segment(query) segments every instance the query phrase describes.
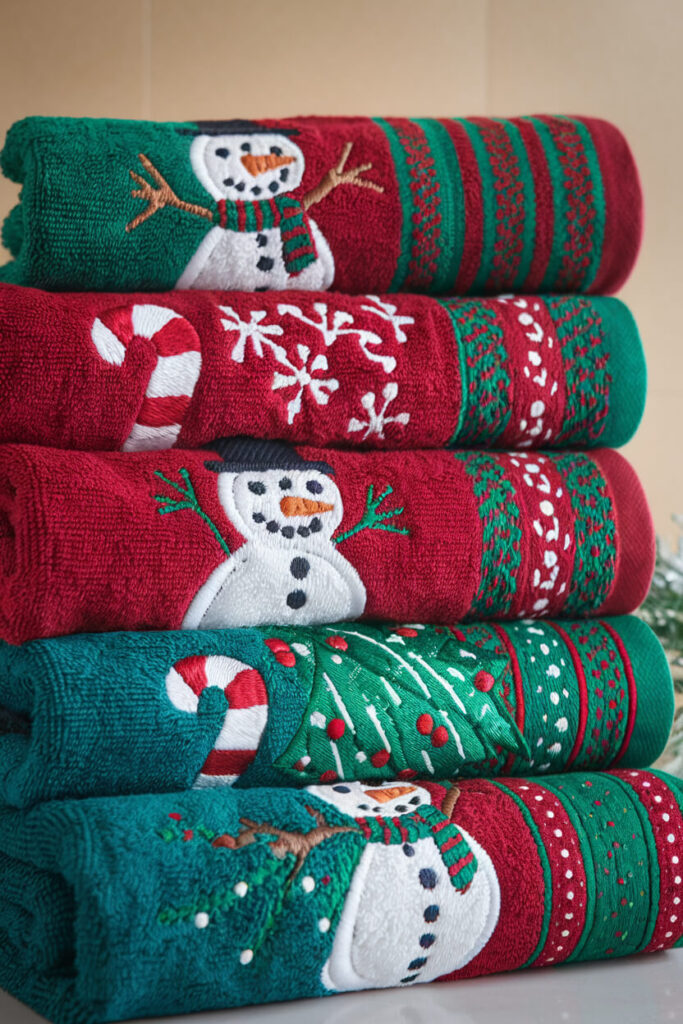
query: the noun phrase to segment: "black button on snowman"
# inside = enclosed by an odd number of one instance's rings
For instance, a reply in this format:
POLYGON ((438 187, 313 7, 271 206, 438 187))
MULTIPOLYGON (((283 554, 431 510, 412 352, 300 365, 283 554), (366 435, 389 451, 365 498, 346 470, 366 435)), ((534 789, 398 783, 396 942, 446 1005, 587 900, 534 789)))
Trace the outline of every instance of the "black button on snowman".
POLYGON ((211 448, 222 455, 222 461, 206 461, 207 468, 218 474, 218 495, 226 515, 245 539, 245 543, 217 567, 193 599, 183 621, 183 628, 225 628, 278 622, 284 624, 306 624, 355 618, 365 610, 366 590, 355 568, 340 554, 332 538, 343 517, 342 499, 329 464, 305 460, 286 443, 240 438, 218 441, 211 448))

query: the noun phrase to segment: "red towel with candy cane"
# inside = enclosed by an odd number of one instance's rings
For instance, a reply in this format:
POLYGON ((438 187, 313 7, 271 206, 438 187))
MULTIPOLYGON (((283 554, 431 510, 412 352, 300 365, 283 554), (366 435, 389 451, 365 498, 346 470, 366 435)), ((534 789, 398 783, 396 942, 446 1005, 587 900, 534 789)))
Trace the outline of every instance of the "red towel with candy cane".
POLYGON ((312 444, 360 448, 424 448, 467 445, 502 448, 621 446, 634 433, 644 408, 646 377, 641 342, 632 316, 619 299, 581 296, 540 296, 442 300, 417 295, 365 296, 313 293, 172 292, 152 294, 56 293, 0 285, 0 379, 4 392, 0 410, 0 442, 29 442, 74 449, 133 450, 198 447, 220 436, 247 434, 312 444))
POLYGON ((449 622, 461 619, 625 613, 635 608, 647 593, 654 561, 653 527, 646 500, 633 470, 622 457, 607 448, 590 453, 491 453, 472 451, 348 452, 291 446, 285 442, 236 438, 217 440, 208 449, 126 453, 81 453, 29 446, 0 447, 0 636, 10 642, 77 632, 128 629, 220 628, 263 624, 302 624, 360 618, 449 622))

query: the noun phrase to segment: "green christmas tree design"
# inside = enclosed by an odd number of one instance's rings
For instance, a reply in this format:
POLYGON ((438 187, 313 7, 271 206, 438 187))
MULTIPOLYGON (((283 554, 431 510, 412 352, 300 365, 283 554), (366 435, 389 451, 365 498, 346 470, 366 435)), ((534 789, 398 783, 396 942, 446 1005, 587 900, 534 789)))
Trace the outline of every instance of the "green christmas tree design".
POLYGON ((528 756, 526 743, 497 691, 506 660, 460 643, 447 628, 371 626, 353 623, 312 629, 304 645, 300 634, 282 627, 266 641, 279 658, 296 665, 300 677, 311 696, 300 727, 275 764, 298 780, 375 779, 407 778, 421 773, 438 779, 454 776, 495 754, 497 747, 528 756))

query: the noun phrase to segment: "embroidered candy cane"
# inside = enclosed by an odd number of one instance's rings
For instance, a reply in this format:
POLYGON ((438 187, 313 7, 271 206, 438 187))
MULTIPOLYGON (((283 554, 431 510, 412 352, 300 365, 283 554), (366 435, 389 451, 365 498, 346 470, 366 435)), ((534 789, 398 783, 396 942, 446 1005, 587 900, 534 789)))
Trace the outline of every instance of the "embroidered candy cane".
POLYGON ((250 666, 227 656, 212 655, 208 656, 191 656, 178 661, 170 670, 166 678, 166 691, 170 700, 179 710, 191 713, 197 713, 200 695, 207 686, 215 686, 222 689, 227 699, 228 705, 223 724, 213 748, 194 783, 195 788, 232 784, 245 771, 256 755, 259 743, 267 722, 268 700, 267 690, 260 674, 250 666))
POLYGON ((136 337, 154 342, 157 354, 157 361, 148 382, 144 398, 131 431, 121 449, 125 451, 166 449, 172 447, 178 436, 198 379, 201 367, 201 355, 199 338, 195 330, 187 320, 169 308, 152 304, 137 304, 107 310, 94 320, 91 330, 91 337, 101 357, 108 363, 119 366, 123 364, 128 347, 136 337))

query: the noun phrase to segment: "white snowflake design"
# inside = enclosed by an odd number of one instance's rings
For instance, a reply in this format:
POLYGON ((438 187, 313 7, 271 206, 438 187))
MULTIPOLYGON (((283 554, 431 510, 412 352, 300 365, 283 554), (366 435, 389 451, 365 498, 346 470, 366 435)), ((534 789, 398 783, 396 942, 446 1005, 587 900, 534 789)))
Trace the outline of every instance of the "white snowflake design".
POLYGON ((290 371, 288 375, 275 370, 272 385, 273 391, 289 387, 297 387, 297 392, 294 398, 290 400, 287 407, 288 415, 288 424, 292 423, 295 417, 301 410, 303 393, 307 388, 318 405, 327 405, 330 395, 340 387, 338 381, 333 378, 314 377, 314 375, 328 371, 328 362, 325 355, 317 354, 308 365, 310 350, 305 344, 297 344, 297 351, 302 364, 297 368, 286 356, 278 361, 290 371))
POLYGON ((410 420, 410 414, 406 411, 393 416, 386 415, 388 407, 398 394, 398 383, 389 381, 384 387, 382 393, 385 402, 378 412, 375 407, 376 397, 375 392, 368 392, 361 398, 361 403, 367 415, 367 420, 361 420, 351 417, 347 429, 349 433, 364 431, 362 441, 374 434, 383 440, 385 425, 395 423, 405 426, 410 420))
POLYGON ((292 304, 284 303, 278 305, 278 314, 283 315, 290 315, 316 329, 321 333, 325 346, 329 347, 341 336, 355 336, 361 349, 368 360, 380 363, 385 373, 391 373, 396 367, 396 359, 392 356, 384 355, 372 349, 382 345, 383 339, 373 332, 353 326, 353 315, 340 310, 334 310, 330 319, 330 311, 326 303, 316 302, 313 307, 318 319, 314 320, 304 314, 300 307, 292 304))
POLYGON ((383 302, 378 296, 372 295, 367 295, 366 298, 375 306, 365 305, 361 307, 364 311, 377 315, 391 324, 394 331, 395 338, 398 343, 405 343, 408 337, 402 327, 411 325, 415 322, 413 317, 397 314, 397 306, 389 302, 383 302))
MULTIPOLYGON (((308 391, 318 405, 326 405, 331 395, 339 389, 339 382, 332 377, 323 376, 329 368, 326 356, 320 353, 311 359, 311 349, 305 344, 296 345, 300 365, 295 364, 284 345, 274 339, 281 339, 286 332, 280 323, 267 323, 268 312, 264 310, 250 310, 249 319, 242 319, 239 313, 230 306, 218 306, 224 317, 220 321, 226 332, 238 334, 230 356, 234 362, 244 363, 249 345, 255 357, 262 359, 269 352, 283 370, 275 369, 271 385, 272 392, 294 386, 298 391, 287 407, 289 425, 301 411, 304 392, 308 391)), ((396 358, 379 351, 385 339, 377 333, 354 325, 354 314, 340 309, 331 309, 326 302, 313 302, 313 313, 309 316, 297 305, 290 303, 278 303, 277 312, 281 317, 290 316, 313 328, 319 333, 326 348, 330 347, 340 338, 354 339, 369 362, 378 363, 386 374, 393 373, 397 364, 396 358)), ((387 416, 387 409, 398 393, 398 385, 390 381, 383 389, 384 405, 378 412, 375 408, 376 394, 368 391, 360 400, 367 415, 366 422, 353 418, 349 422, 348 432, 365 431, 363 438, 376 434, 383 439, 385 425, 389 423, 408 424, 409 413, 387 416)), ((404 328, 414 323, 414 317, 398 314, 396 305, 372 295, 367 295, 368 304, 361 307, 364 311, 375 315, 390 324, 397 342, 403 344, 408 340, 404 328)))
POLYGON ((228 306, 219 306, 220 311, 225 313, 227 318, 221 320, 222 326, 226 332, 239 332, 239 336, 231 354, 232 360, 239 363, 244 361, 247 342, 251 341, 255 354, 261 359, 264 354, 263 349, 264 345, 270 348, 278 360, 287 355, 285 349, 272 341, 271 336, 281 336, 284 332, 282 327, 278 324, 264 324, 263 321, 267 315, 267 311, 250 311, 250 321, 243 321, 235 310, 228 306))

